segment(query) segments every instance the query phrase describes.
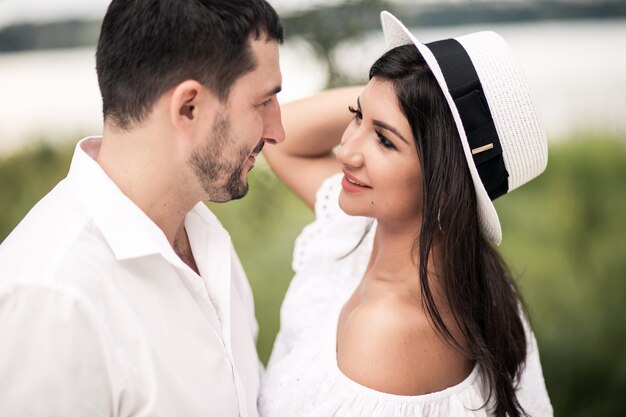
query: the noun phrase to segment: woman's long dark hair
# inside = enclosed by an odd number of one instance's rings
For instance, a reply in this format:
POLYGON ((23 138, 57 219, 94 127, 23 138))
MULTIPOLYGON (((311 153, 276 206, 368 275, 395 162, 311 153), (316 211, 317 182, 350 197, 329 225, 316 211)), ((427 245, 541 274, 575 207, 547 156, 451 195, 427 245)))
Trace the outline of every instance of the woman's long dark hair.
POLYGON ((492 400, 494 414, 499 417, 517 417, 525 414, 515 394, 517 383, 525 362, 527 341, 521 317, 523 304, 504 262, 498 253, 482 234, 480 229, 475 191, 451 112, 432 73, 414 45, 407 45, 390 50, 375 62, 370 71, 370 78, 375 77, 392 82, 401 109, 407 118, 412 129, 422 170, 423 202, 422 222, 419 236, 414 243, 414 256, 418 261, 422 300, 430 320, 436 330, 446 342, 470 359, 478 363, 488 384, 489 394, 485 406, 492 400), (465 348, 456 340, 444 322, 436 303, 428 276, 428 264, 436 241, 439 247, 438 275, 442 284, 442 292, 467 343, 465 348))

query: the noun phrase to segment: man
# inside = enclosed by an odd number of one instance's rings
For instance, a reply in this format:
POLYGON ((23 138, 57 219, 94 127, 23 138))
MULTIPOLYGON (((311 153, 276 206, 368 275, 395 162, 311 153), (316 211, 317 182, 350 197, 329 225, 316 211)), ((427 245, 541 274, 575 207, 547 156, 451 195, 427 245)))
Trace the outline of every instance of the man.
POLYGON ((248 188, 246 176, 265 143, 280 143, 284 137, 276 95, 281 87, 277 45, 283 40, 283 30, 275 11, 263 0, 113 0, 104 19, 95 60, 103 102, 104 130, 102 138, 85 138, 77 145, 68 176, 33 208, 0 247, 0 416, 255 416, 260 367, 254 344, 257 330, 250 288, 226 231, 201 201, 226 201, 244 196, 248 188))

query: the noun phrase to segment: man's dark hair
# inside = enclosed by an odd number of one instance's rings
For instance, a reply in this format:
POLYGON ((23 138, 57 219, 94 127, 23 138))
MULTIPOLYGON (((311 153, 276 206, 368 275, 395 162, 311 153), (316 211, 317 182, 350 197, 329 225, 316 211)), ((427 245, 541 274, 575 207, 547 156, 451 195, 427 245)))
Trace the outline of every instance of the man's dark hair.
POLYGON ((283 42, 283 29, 277 13, 265 0, 113 0, 110 5, 103 21, 96 54, 96 67, 103 104, 103 116, 120 128, 127 129, 135 122, 140 122, 150 111, 158 98, 175 85, 187 79, 194 79, 206 86, 222 100, 226 100, 233 84, 238 78, 254 69, 256 65, 248 40, 252 37, 283 42))

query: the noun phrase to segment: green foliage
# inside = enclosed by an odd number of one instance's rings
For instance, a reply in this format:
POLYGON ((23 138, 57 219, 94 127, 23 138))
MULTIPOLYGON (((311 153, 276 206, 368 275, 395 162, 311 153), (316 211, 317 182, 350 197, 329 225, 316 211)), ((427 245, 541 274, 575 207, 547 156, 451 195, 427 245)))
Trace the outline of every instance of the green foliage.
MULTIPOLYGON (((504 237, 501 249, 516 276, 529 308, 533 325, 539 344, 546 383, 557 415, 581 417, 621 415, 626 404, 623 394, 626 390, 626 241, 626 219, 626 143, 623 138, 612 140, 589 135, 584 138, 574 138, 551 147, 549 164, 545 174, 510 195, 502 197, 496 204, 502 221, 504 237)), ((279 325, 279 307, 292 275, 290 266, 293 241, 304 225, 312 220, 312 213, 280 184, 263 163, 250 176, 250 192, 244 199, 224 204, 209 204, 230 232, 253 288, 260 331, 258 344, 260 357, 266 362, 279 325)), ((34 203, 67 173, 71 149, 58 150, 45 146, 0 160, 0 241, 4 238, 34 203)))
POLYGON ((626 402, 623 395, 626 390, 626 247, 626 146, 623 141, 611 142, 592 136, 584 139, 579 138, 552 148, 548 167, 544 175, 496 203, 502 221, 504 236, 502 250, 512 267, 527 301, 540 348, 545 378, 557 416, 621 416, 626 402))
POLYGON ((67 174, 71 156, 72 148, 57 149, 43 143, 37 147, 23 151, 8 158, 0 159, 0 243, 5 238, 36 202, 51 190, 55 184, 67 174))

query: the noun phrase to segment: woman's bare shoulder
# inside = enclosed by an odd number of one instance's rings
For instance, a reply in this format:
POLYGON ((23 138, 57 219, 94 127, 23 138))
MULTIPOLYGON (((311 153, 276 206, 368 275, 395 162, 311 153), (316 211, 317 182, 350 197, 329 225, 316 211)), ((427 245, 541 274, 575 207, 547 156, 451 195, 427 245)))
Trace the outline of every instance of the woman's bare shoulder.
POLYGON ((360 384, 378 391, 401 395, 419 395, 439 391, 459 383, 471 372, 471 363, 446 343, 442 339, 431 326, 419 302, 393 294, 361 305, 354 309, 347 318, 342 332, 337 354, 339 368, 349 378, 360 384))

